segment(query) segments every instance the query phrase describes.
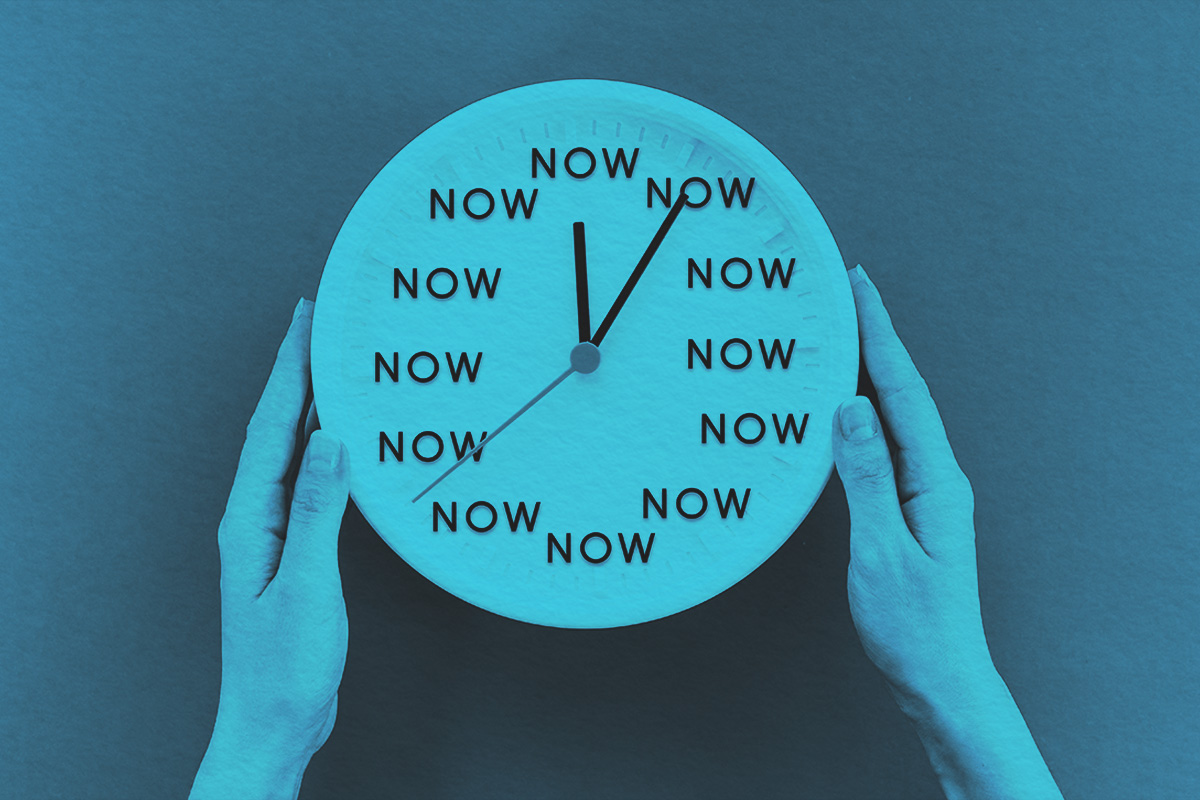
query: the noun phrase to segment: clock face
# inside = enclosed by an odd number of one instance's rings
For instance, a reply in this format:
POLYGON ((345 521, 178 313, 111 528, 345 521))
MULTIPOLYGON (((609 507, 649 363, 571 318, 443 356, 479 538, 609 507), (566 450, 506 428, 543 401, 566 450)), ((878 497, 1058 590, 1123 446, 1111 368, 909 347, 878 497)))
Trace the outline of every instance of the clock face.
POLYGON ((706 107, 648 87, 608 81, 573 80, 525 86, 485 98, 444 118, 404 147, 364 190, 337 236, 319 286, 312 337, 313 386, 322 427, 344 440, 350 454, 353 499, 369 522, 398 554, 429 579, 470 603, 517 620, 562 627, 611 627, 647 621, 690 608, 731 586, 764 562, 798 527, 830 476, 832 413, 857 387, 858 341, 852 294, 837 247, 817 209, 790 171, 750 135, 706 107))

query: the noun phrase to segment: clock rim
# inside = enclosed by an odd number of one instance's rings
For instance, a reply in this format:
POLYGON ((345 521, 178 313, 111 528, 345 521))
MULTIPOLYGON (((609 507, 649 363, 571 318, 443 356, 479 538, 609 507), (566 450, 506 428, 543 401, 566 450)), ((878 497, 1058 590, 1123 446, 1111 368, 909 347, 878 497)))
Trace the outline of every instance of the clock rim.
MULTIPOLYGON (((832 245, 832 251, 845 273, 845 263, 833 232, 821 211, 791 168, 757 137, 719 112, 702 103, 667 90, 646 84, 599 78, 573 78, 532 82, 496 91, 460 106, 431 123, 405 142, 372 176, 343 218, 326 257, 315 301, 314 330, 322 307, 319 302, 327 268, 338 249, 338 240, 358 205, 385 170, 409 147, 447 120, 465 110, 515 92, 531 92, 540 88, 593 86, 614 94, 605 98, 628 102, 632 100, 649 100, 654 92, 669 96, 672 103, 696 106, 709 113, 718 124, 731 130, 735 136, 744 136, 757 145, 792 179, 832 245), (631 87, 639 97, 631 98, 616 96, 622 87, 631 87)), ((835 467, 830 456, 820 480, 813 483, 818 488, 789 532, 758 561, 718 590, 701 599, 674 610, 622 622, 601 622, 593 624, 570 624, 532 618, 501 610, 465 597, 414 564, 374 525, 359 501, 352 481, 350 494, 363 517, 389 548, 417 573, 460 601, 501 617, 546 627, 569 629, 600 629, 626 627, 661 620, 708 603, 748 577, 779 551, 799 530, 826 489, 835 467)), ((316 347, 309 355, 313 377, 314 404, 319 411, 317 385, 326 381, 316 379, 316 347)), ((857 367, 860 348, 856 328, 851 342, 847 343, 857 367)), ((848 276, 843 276, 851 316, 856 317, 848 276)), ((845 396, 850 397, 857 390, 857 368, 848 391, 845 396)))

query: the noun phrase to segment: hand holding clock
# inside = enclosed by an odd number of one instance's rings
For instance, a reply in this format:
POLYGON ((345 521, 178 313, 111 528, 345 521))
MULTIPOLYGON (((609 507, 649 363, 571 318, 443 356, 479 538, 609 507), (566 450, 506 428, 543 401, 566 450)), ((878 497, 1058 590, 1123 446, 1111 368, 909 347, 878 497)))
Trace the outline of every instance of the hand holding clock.
POLYGON ((847 581, 852 618, 868 656, 883 673, 901 709, 914 723, 949 798, 1062 798, 1006 686, 993 664, 984 634, 979 604, 972 488, 956 462, 937 409, 927 387, 894 330, 879 294, 860 266, 851 271, 863 360, 879 397, 883 426, 869 400, 858 396, 841 404, 834 421, 833 445, 837 469, 845 488, 851 516, 850 561, 847 581))
MULTIPOLYGON (((853 619, 868 656, 883 672, 902 710, 914 723, 949 798, 1062 798, 1016 705, 990 659, 979 610, 971 488, 955 460, 932 397, 892 327, 877 291, 859 267, 851 273, 864 363, 878 393, 883 425, 867 398, 852 398, 839 407, 834 423, 834 453, 851 511, 851 558, 847 582, 853 619)), ((346 651, 347 628, 337 563, 337 536, 348 493, 348 459, 343 444, 321 431, 312 434, 293 483, 291 464, 304 440, 302 414, 307 387, 311 304, 301 301, 251 423, 219 535, 222 564, 222 686, 215 729, 190 797, 295 798, 308 760, 330 735, 346 651)), ((603 338, 681 206, 676 205, 599 328, 589 336, 582 224, 575 229, 580 341, 594 347, 603 338)))
POLYGON ((309 386, 309 345, 313 304, 301 299, 250 424, 226 508, 218 530, 221 570, 222 668, 219 705, 212 738, 192 787, 191 798, 295 798, 310 757, 324 744, 332 729, 347 648, 347 623, 337 558, 338 535, 348 496, 349 468, 346 447, 331 435, 316 430, 306 442, 304 408, 309 386))

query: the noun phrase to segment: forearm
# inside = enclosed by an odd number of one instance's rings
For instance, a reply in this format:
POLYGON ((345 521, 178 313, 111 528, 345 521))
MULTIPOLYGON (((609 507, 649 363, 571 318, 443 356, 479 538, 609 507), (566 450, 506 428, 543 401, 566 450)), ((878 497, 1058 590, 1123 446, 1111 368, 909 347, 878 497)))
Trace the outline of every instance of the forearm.
POLYGON ((1023 800, 1061 799, 1062 795, 1048 769, 1008 688, 989 660, 973 669, 963 671, 953 684, 934 687, 915 696, 894 691, 900 706, 915 725, 946 795, 951 800, 968 799, 1019 798, 1023 800))
POLYGON ((194 800, 295 800, 311 755, 299 750, 222 721, 219 717, 214 733, 194 781, 189 798, 194 800))

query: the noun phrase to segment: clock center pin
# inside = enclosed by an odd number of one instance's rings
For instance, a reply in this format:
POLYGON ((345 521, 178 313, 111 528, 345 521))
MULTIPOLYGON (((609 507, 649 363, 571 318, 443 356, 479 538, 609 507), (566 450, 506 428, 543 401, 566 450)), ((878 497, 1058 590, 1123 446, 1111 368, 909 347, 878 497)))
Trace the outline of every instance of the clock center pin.
POLYGON ((573 347, 570 353, 570 364, 579 373, 587 374, 595 371, 599 366, 601 359, 599 348, 591 342, 581 342, 573 347))

